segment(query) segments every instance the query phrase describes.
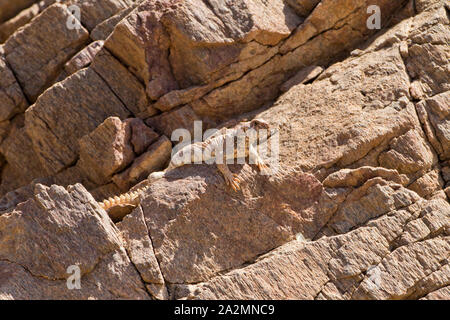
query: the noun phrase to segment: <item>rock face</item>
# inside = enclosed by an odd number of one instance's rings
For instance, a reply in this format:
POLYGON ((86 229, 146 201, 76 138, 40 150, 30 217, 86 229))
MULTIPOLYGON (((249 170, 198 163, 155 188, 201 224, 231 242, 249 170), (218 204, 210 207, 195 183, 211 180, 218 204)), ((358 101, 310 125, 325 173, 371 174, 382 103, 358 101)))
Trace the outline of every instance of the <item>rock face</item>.
POLYGON ((50 188, 37 184, 35 192, 35 196, 17 206, 13 212, 6 213, 0 217, 1 243, 0 254, 1 274, 1 298, 30 299, 82 299, 95 298, 150 299, 142 280, 129 258, 121 241, 119 231, 110 221, 104 211, 100 209, 95 201, 81 185, 76 185, 66 189, 56 186, 50 188), (67 269, 73 265, 79 267, 82 285, 80 290, 68 290, 67 281, 71 272, 67 269), (13 235, 9 234, 12 229, 18 231, 13 235), (58 244, 49 248, 46 244, 58 244), (103 286, 97 286, 100 280, 103 286))
POLYGON ((200 0, 0 1, 0 214, 0 299, 450 299, 450 41, 449 4, 440 0, 390 1, 341 0, 205 1, 200 0), (150 173, 165 169, 170 159, 178 128, 195 138, 207 129, 251 118, 264 119, 277 134, 271 137, 271 175, 261 174, 253 164, 230 164, 230 169, 242 182, 240 191, 231 190, 213 164, 191 164, 176 169, 150 184, 144 181, 150 173), (96 202, 137 186, 148 185, 137 207, 127 206, 109 216, 96 202), (370 5, 380 8, 380 30, 370 28, 370 5), (79 23, 77 28, 69 28, 67 22, 79 23), (80 8, 80 20, 73 9, 80 8), (202 121, 201 130, 193 122, 202 121))

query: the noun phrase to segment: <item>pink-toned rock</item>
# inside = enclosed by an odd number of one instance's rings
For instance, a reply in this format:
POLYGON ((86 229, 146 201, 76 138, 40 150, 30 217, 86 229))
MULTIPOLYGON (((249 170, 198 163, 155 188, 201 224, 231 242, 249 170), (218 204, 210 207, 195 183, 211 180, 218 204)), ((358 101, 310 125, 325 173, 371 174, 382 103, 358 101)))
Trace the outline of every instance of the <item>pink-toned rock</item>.
POLYGON ((172 150, 172 144, 168 138, 164 136, 162 136, 149 147, 145 153, 135 159, 131 166, 123 172, 116 174, 113 178, 114 183, 123 191, 127 191, 134 185, 146 178, 152 172, 163 169, 169 163, 172 150))
POLYGON ((42 165, 49 174, 53 174, 73 163, 77 159, 79 150, 78 140, 85 135, 90 133, 108 117, 115 116, 126 120, 130 113, 98 74, 88 67, 81 70, 62 82, 58 83, 39 97, 35 105, 28 109, 25 115, 25 128, 32 140, 34 149, 42 165))
POLYGON ((450 159, 450 113, 449 109, 450 101, 450 91, 448 91, 427 99, 416 104, 416 106, 420 120, 423 126, 428 138, 442 160, 450 159))
POLYGON ((167 290, 165 286, 165 282, 160 270, 159 265, 153 250, 152 241, 149 237, 142 210, 139 206, 133 212, 116 225, 120 231, 125 243, 125 247, 132 262, 139 272, 148 289, 152 296, 160 300, 168 298, 167 290))
POLYGON ((288 91, 290 88, 296 85, 302 84, 312 80, 316 78, 322 73, 324 69, 322 67, 316 66, 310 66, 301 70, 293 77, 281 85, 280 89, 283 93, 284 92, 288 91))
POLYGON ((406 186, 409 180, 404 176, 400 175, 397 170, 391 170, 380 167, 379 168, 367 167, 361 167, 356 169, 344 169, 329 175, 323 182, 323 186, 332 188, 347 187, 354 187, 363 185, 367 180, 377 177, 381 177, 385 180, 394 182, 406 186))
POLYGON ((59 79, 60 81, 71 75, 76 72, 90 65, 93 60, 97 54, 103 47, 103 41, 95 41, 87 46, 68 61, 64 66, 62 74, 60 74, 59 79))
POLYGON ((129 165, 133 161, 135 156, 133 151, 133 147, 130 143, 131 137, 131 128, 117 117, 111 117, 107 119, 91 133, 83 137, 79 140, 80 148, 80 158, 78 165, 86 174, 91 180, 100 185, 107 183, 111 178, 113 174, 120 171, 129 165))
POLYGON ((135 76, 131 73, 116 59, 106 50, 102 50, 95 58, 92 64, 92 68, 107 84, 109 88, 134 115, 145 118, 156 114, 156 110, 149 106, 148 99, 146 95, 144 86, 137 80, 135 76))
POLYGON ((199 121, 201 120, 189 106, 185 106, 165 113, 146 119, 146 124, 168 137, 171 137, 173 132, 178 129, 185 129, 194 134, 194 121, 199 121))
POLYGON ((407 174, 416 172, 420 170, 429 170, 433 165, 437 163, 437 158, 427 141, 423 139, 421 131, 415 130, 410 130, 405 134, 397 138, 395 138, 390 142, 389 151, 384 152, 379 155, 379 162, 381 166, 391 169, 395 169, 401 173, 407 174))
POLYGON ((125 123, 130 127, 131 131, 131 143, 133 147, 135 154, 139 155, 143 153, 159 136, 157 133, 147 126, 145 124, 141 119, 137 118, 133 118, 125 120, 125 123))
MULTIPOLYGON (((46 37, 57 29, 43 12, 12 35, 11 39, 24 39, 21 66, 12 66, 7 59, 0 69, 0 93, 7 97, 0 118, 0 197, 0 299, 50 298, 67 299, 342 299, 448 299, 450 234, 450 187, 448 73, 448 6, 444 0, 388 1, 343 0, 207 1, 196 0, 100 1, 75 0, 82 8, 82 23, 91 31, 90 38, 106 40, 102 51, 65 64, 75 55, 89 52, 88 39, 79 45, 55 35, 55 44, 45 42, 41 45, 58 48, 51 56, 51 48, 39 47, 38 36, 46 37), (160 180, 144 180, 151 171, 164 169, 171 155, 171 132, 182 127, 192 132, 194 120, 202 120, 202 128, 232 126, 242 119, 265 119, 280 137, 271 139, 280 155, 268 163, 273 175, 261 175, 253 165, 229 165, 242 183, 240 191, 231 191, 214 165, 187 165, 170 171, 160 180), (28 70, 31 76, 50 60, 50 67, 42 69, 47 84, 31 108, 17 100, 24 84, 14 69, 28 70), (140 204, 116 206, 106 213, 93 201, 148 186, 139 196, 140 204), (68 291, 66 285, 68 264, 80 264, 82 290, 68 291), (367 29, 368 5, 380 6, 383 26, 381 31, 367 29), (71 76, 57 73, 75 61, 71 76), (82 186, 44 187, 38 183, 82 186), (23 35, 23 29, 32 34, 31 45, 23 35), (68 51, 58 45, 66 42, 68 51)), ((30 16, 18 14, 11 27, 30 16)), ((0 56, 5 57, 5 48, 0 45, 0 56)))
POLYGON ((58 75, 66 61, 79 50, 88 40, 89 35, 86 29, 82 27, 77 29, 69 30, 66 24, 69 19, 75 19, 67 9, 66 5, 58 4, 54 4, 45 10, 29 24, 21 29, 8 39, 4 46, 6 60, 15 74, 25 93, 31 101, 35 101, 40 94, 51 85, 58 75))
POLYGON ((20 86, 17 82, 13 74, 2 57, 0 57, 0 122, 7 120, 11 118, 18 113, 24 112, 27 107, 28 107, 28 103, 22 91, 20 86))
POLYGON ((0 271, 2 275, 0 283, 0 298, 21 299, 145 299, 150 298, 139 275, 128 256, 117 229, 86 190, 80 185, 71 186, 67 190, 59 186, 45 187, 37 184, 34 197, 17 206, 14 210, 0 216, 0 271), (71 291, 66 283, 73 283, 69 277, 75 274, 71 267, 79 267, 81 289, 71 291))
POLYGON ((445 43, 449 41, 448 33, 449 29, 448 24, 448 18, 444 6, 443 6, 438 9, 429 12, 425 12, 413 21, 415 24, 408 37, 412 43, 409 47, 408 59, 406 61, 407 70, 413 79, 418 79, 413 82, 419 85, 419 94, 418 98, 426 97, 430 97, 444 92, 450 90, 450 76, 448 70, 450 58, 450 51, 445 43))
POLYGON ((16 1, 1 0, 0 3, 0 22, 2 22, 11 18, 17 14, 22 10, 32 5, 33 3, 39 1, 37 0, 14 0, 16 1))
POLYGON ((422 197, 427 198, 437 192, 443 189, 444 185, 444 182, 441 177, 438 169, 435 169, 425 174, 409 185, 409 188, 414 191, 422 197))
MULTIPOLYGON (((445 229, 449 226, 441 224, 450 214, 450 205, 442 200, 425 201, 419 200, 405 209, 401 208, 393 214, 375 219, 369 223, 345 234, 332 237, 324 237, 312 242, 292 241, 260 257, 253 263, 216 276, 205 282, 191 285, 182 284, 172 285, 173 298, 193 299, 414 299, 435 291, 447 285, 450 274, 446 257, 450 243, 449 237, 445 235, 445 229), (420 236, 400 244, 397 239, 417 234, 410 224, 420 217, 425 224, 428 232, 421 234, 426 239, 432 235, 441 235, 434 238, 422 241, 420 236)), ((408 191, 404 187, 398 193, 408 191)), ((395 193, 388 196, 396 199, 395 193)))
POLYGON ((296 171, 280 173, 272 177, 260 175, 247 165, 236 165, 232 167, 244 181, 242 191, 234 192, 227 186, 213 165, 189 165, 172 171, 163 179, 152 182, 141 203, 156 255, 162 272, 166 281, 172 283, 188 283, 204 281, 225 270, 234 268, 289 241, 299 232, 309 237, 317 233, 328 218, 325 211, 319 210, 319 200, 322 196, 322 186, 313 176, 296 171))

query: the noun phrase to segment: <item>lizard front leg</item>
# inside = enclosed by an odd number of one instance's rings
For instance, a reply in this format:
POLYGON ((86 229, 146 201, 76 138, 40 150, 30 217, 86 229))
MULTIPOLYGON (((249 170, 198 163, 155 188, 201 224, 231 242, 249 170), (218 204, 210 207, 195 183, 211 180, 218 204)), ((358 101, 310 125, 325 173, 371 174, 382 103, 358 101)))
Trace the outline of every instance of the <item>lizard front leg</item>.
POLYGON ((254 161, 258 168, 260 172, 264 173, 271 169, 266 165, 257 152, 254 146, 250 144, 249 149, 249 158, 254 161))
POLYGON ((234 191, 240 190, 240 185, 241 181, 237 176, 237 175, 232 173, 226 164, 216 164, 218 169, 222 174, 225 180, 226 184, 231 186, 232 187, 234 191))

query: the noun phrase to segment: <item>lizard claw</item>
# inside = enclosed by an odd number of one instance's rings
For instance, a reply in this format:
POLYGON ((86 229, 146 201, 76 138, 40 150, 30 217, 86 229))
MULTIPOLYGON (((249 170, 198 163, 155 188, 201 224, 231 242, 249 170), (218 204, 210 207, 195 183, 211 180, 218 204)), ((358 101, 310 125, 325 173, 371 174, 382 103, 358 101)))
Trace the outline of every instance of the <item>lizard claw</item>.
POLYGON ((227 184, 231 186, 231 187, 236 193, 239 189, 240 191, 240 186, 241 180, 239 179, 237 174, 233 174, 232 176, 227 176, 227 178, 225 180, 227 184))
POLYGON ((240 186, 241 180, 239 179, 237 174, 233 174, 233 184, 236 188, 235 191, 240 190, 240 186))
POLYGON ((270 167, 266 165, 266 164, 262 162, 258 162, 257 165, 258 168, 260 172, 264 174, 268 174, 270 171, 270 167))

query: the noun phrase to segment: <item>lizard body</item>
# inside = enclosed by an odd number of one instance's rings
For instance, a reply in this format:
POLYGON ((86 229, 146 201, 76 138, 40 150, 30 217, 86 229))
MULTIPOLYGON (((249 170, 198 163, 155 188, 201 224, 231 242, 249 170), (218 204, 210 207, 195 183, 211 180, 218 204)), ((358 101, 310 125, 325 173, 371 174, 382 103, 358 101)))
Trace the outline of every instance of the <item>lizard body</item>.
MULTIPOLYGON (((237 175, 232 173, 227 165, 227 160, 248 157, 252 157, 260 171, 267 170, 268 168, 258 154, 254 144, 256 141, 257 136, 252 136, 252 134, 257 134, 259 130, 265 130, 270 135, 269 125, 264 120, 254 119, 254 120, 240 123, 231 129, 224 127, 208 137, 205 141, 193 143, 184 147, 175 153, 172 157, 169 166, 163 171, 151 173, 148 178, 149 183, 156 180, 164 177, 167 172, 183 165, 203 162, 210 163, 216 163, 217 168, 222 174, 226 183, 232 187, 235 191, 239 190, 241 182, 237 175), (227 142, 233 142, 233 148, 226 148, 227 142), (234 148, 234 142, 236 137, 238 138, 238 148, 234 148), (239 146, 239 142, 246 144, 239 146)), ((149 188, 149 184, 143 188, 110 198, 99 203, 102 208, 106 210, 119 205, 139 205, 140 195, 149 188)))

